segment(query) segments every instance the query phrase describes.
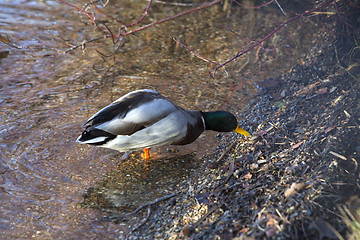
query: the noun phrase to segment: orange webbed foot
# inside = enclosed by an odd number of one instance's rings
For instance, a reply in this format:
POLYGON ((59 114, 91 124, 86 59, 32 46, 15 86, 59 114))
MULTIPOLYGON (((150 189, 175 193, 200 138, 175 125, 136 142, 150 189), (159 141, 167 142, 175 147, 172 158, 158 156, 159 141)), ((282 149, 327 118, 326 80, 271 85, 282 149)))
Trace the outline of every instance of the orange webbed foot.
POLYGON ((145 160, 149 160, 150 158, 149 148, 144 148, 144 153, 141 154, 141 157, 145 160))

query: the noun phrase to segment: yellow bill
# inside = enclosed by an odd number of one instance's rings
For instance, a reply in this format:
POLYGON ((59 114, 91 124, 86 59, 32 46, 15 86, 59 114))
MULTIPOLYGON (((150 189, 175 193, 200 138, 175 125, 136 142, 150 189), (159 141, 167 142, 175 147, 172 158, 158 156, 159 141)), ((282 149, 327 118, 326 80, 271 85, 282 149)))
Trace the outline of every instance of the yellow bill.
POLYGON ((234 131, 235 132, 241 134, 245 136, 250 136, 250 133, 246 131, 243 129, 238 125, 234 131))

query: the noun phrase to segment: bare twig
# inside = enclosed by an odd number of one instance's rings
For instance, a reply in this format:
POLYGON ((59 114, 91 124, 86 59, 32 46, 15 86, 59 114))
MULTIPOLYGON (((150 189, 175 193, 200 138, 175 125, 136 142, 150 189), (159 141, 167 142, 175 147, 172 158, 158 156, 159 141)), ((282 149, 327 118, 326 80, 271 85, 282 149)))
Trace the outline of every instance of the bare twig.
POLYGON ((143 221, 137 226, 132 229, 129 233, 129 234, 137 230, 145 224, 149 219, 151 215, 151 205, 148 205, 148 211, 147 215, 143 221))
POLYGON ((150 0, 146 8, 144 13, 140 18, 139 20, 129 25, 126 26, 129 27, 130 27, 135 25, 139 23, 144 19, 148 12, 152 3, 152 0, 150 0))
MULTIPOLYGON (((183 12, 177 14, 173 16, 166 18, 160 20, 129 31, 126 29, 140 23, 144 19, 148 12, 152 3, 152 0, 150 0, 142 16, 138 20, 131 24, 127 25, 105 13, 99 9, 96 5, 97 1, 90 2, 87 6, 91 4, 102 14, 122 24, 122 26, 120 27, 117 35, 113 35, 110 29, 106 25, 105 23, 101 23, 106 27, 104 29, 99 26, 95 20, 95 16, 85 10, 75 6, 75 5, 66 2, 62 0, 58 0, 58 1, 71 7, 86 15, 91 21, 96 28, 102 32, 105 38, 110 38, 110 37, 114 40, 115 38, 120 39, 123 37, 159 24, 166 22, 185 15, 214 5, 221 2, 223 0, 215 0, 211 2, 200 5, 183 12), (106 29, 110 34, 106 33, 105 30, 106 29)), ((96 38, 84 41, 84 42, 78 45, 74 46, 66 51, 65 53, 69 52, 82 46, 87 43, 96 41, 102 38, 96 38)))
POLYGON ((88 40, 85 40, 81 43, 70 48, 65 51, 65 53, 67 53, 76 49, 80 47, 84 47, 87 43, 93 42, 104 38, 104 36, 102 36, 100 37, 88 40))
POLYGON ((173 197, 179 194, 181 192, 175 192, 177 193, 173 193, 157 199, 149 203, 144 204, 138 207, 137 209, 130 213, 125 216, 130 216, 135 214, 141 210, 142 208, 150 206, 162 201, 164 201, 173 197))
POLYGON ((169 21, 187 14, 206 8, 221 2, 223 0, 215 0, 215 1, 201 5, 199 6, 188 10, 177 14, 171 17, 165 18, 160 20, 143 26, 133 30, 127 32, 122 35, 124 36, 140 31, 158 24, 169 21))
POLYGON ((341 20, 348 26, 352 29, 354 29, 354 27, 346 22, 342 16, 341 17, 340 11, 335 1, 334 5, 335 5, 336 12, 340 20, 341 20))
POLYGON ((274 0, 270 0, 270 1, 264 4, 257 6, 252 7, 246 6, 242 4, 235 0, 233 0, 234 2, 240 6, 241 6, 247 9, 252 9, 261 8, 266 6, 272 3, 273 1, 274 3, 274 0))
POLYGON ((338 54, 336 46, 334 46, 335 54, 337 62, 340 68, 342 69, 354 79, 356 80, 357 79, 356 76, 355 76, 349 72, 346 68, 341 65, 338 54))
POLYGON ((165 1, 155 0, 155 3, 159 4, 168 5, 176 6, 185 7, 194 6, 199 4, 196 3, 191 3, 179 2, 175 2, 165 1))
POLYGON ((220 65, 220 64, 216 62, 206 58, 200 55, 193 50, 189 48, 189 47, 175 39, 174 37, 173 39, 174 41, 187 49, 191 52, 197 57, 202 60, 206 62, 208 62, 212 63, 216 65, 220 65))
POLYGON ((285 16, 286 14, 281 6, 278 2, 277 0, 275 0, 275 1, 279 8, 282 12, 285 16))
MULTIPOLYGON (((97 7, 95 3, 97 3, 97 1, 93 1, 95 2, 91 2, 86 5, 92 4, 90 5, 92 5, 96 8, 98 12, 106 16, 107 17, 108 17, 117 22, 125 26, 126 24, 119 20, 104 12, 99 8, 97 7)), ((106 4, 102 4, 105 8, 105 6, 107 3, 106 4)))
POLYGON ((222 183, 224 184, 228 182, 231 176, 233 176, 235 169, 235 160, 233 160, 230 165, 227 176, 224 182, 222 183))
MULTIPOLYGON (((246 45, 247 46, 242 47, 242 50, 247 48, 251 43, 256 43, 256 41, 249 39, 245 37, 242 37, 242 36, 231 29, 227 28, 227 30, 228 30, 235 35, 241 38, 243 38, 247 40, 248 41, 250 42, 246 45)), ((284 39, 283 41, 277 44, 272 48, 266 48, 261 44, 257 45, 260 46, 258 47, 265 51, 270 52, 272 51, 281 45, 286 41, 284 39)))
POLYGON ((0 36, 0 42, 1 42, 11 47, 18 49, 22 49, 25 47, 14 45, 16 44, 11 43, 9 39, 4 37, 1 35, 0 36))
POLYGON ((331 153, 332 155, 337 157, 343 160, 347 160, 348 159, 344 156, 332 151, 329 151, 330 155, 331 153))
POLYGON ((259 41, 255 43, 250 47, 245 50, 238 52, 235 56, 223 63, 216 67, 214 73, 215 74, 217 70, 223 67, 230 62, 234 61, 236 59, 244 54, 248 52, 257 46, 258 46, 267 39, 271 36, 276 32, 285 26, 289 23, 299 18, 307 15, 324 7, 335 1, 336 0, 328 0, 317 7, 313 9, 297 15, 288 20, 281 24, 268 34, 259 41))
POLYGON ((237 142, 238 141, 233 141, 228 147, 222 154, 215 162, 211 163, 211 167, 210 165, 211 168, 217 167, 224 157, 233 147, 237 142))
POLYGON ((192 226, 193 228, 197 228, 208 216, 220 208, 219 206, 215 205, 212 207, 211 207, 209 211, 194 224, 192 226))
POLYGON ((98 29, 104 34, 106 34, 104 30, 97 25, 93 16, 89 15, 91 14, 87 12, 80 8, 75 6, 75 5, 68 3, 62 0, 58 0, 58 1, 71 7, 85 14, 92 22, 94 26, 98 29))

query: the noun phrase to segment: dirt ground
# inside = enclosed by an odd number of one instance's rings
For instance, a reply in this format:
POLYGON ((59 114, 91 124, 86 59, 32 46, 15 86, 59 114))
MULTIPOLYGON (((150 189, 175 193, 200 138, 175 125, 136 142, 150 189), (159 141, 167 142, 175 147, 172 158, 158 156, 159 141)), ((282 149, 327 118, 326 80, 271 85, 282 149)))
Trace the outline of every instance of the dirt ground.
POLYGON ((113 214, 108 216, 107 220, 127 225, 127 238, 132 239, 146 238, 150 236, 160 239, 335 239, 339 238, 350 239, 351 235, 339 208, 345 207, 351 211, 360 205, 358 198, 360 191, 359 181, 360 141, 360 96, 359 92, 360 60, 359 36, 360 28, 359 8, 355 5, 340 3, 338 10, 342 13, 342 17, 334 18, 335 37, 330 31, 320 34, 318 43, 303 60, 303 64, 294 67, 291 71, 276 78, 271 78, 258 82, 259 93, 241 114, 242 126, 252 132, 252 138, 244 139, 234 135, 223 138, 223 145, 219 147, 217 153, 206 157, 204 166, 190 180, 182 182, 178 187, 179 191, 171 193, 127 216, 120 217, 113 214))

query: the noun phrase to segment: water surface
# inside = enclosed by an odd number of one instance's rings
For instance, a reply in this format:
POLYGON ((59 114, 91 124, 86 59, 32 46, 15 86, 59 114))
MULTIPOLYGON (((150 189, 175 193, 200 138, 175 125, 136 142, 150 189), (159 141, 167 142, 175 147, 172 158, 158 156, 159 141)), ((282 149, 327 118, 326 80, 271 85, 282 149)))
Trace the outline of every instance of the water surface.
MULTIPOLYGON (((316 25, 305 36, 299 28, 293 27, 279 33, 263 46, 270 49, 283 40, 287 41, 273 51, 263 51, 259 48, 231 63, 211 77, 209 73, 215 67, 197 58, 187 50, 177 45, 171 38, 176 38, 207 58, 220 62, 229 59, 246 45, 249 39, 259 39, 287 18, 276 6, 269 6, 265 11, 244 9, 236 6, 224 11, 220 5, 159 25, 126 37, 124 44, 114 56, 105 58, 102 54, 113 54, 115 47, 110 40, 103 40, 87 44, 85 49, 77 49, 65 55, 64 51, 84 40, 101 36, 88 21, 87 17, 56 1, 17 1, 0 1, 0 34, 9 38, 20 50, 0 43, 0 51, 6 56, 0 60, 0 198, 1 204, 0 233, 1 239, 86 239, 90 238, 105 239, 122 237, 121 227, 113 223, 101 221, 103 214, 100 210, 82 207, 83 193, 92 194, 88 189, 101 189, 111 205, 129 211, 138 205, 175 190, 178 183, 187 179, 206 154, 213 153, 218 141, 214 133, 202 135, 197 142, 186 147, 164 147, 152 150, 156 154, 152 162, 146 163, 139 161, 139 153, 130 154, 124 161, 122 153, 111 150, 75 144, 75 140, 82 130, 80 125, 95 112, 130 91, 143 88, 155 89, 183 107, 192 109, 211 110, 223 109, 239 114, 254 93, 254 81, 265 79, 282 73, 301 60, 301 52, 309 46, 317 33, 316 25)), ((139 18, 149 1, 118 1, 104 10, 127 23, 139 18)), ((187 10, 192 6, 178 6, 154 3, 144 24, 187 10)), ((299 23, 304 28, 312 24, 310 20, 299 23)), ((90 207, 99 203, 84 202, 90 207)), ((115 23, 108 23, 115 30, 115 23)), ((80 6, 79 2, 67 1, 80 6)))

